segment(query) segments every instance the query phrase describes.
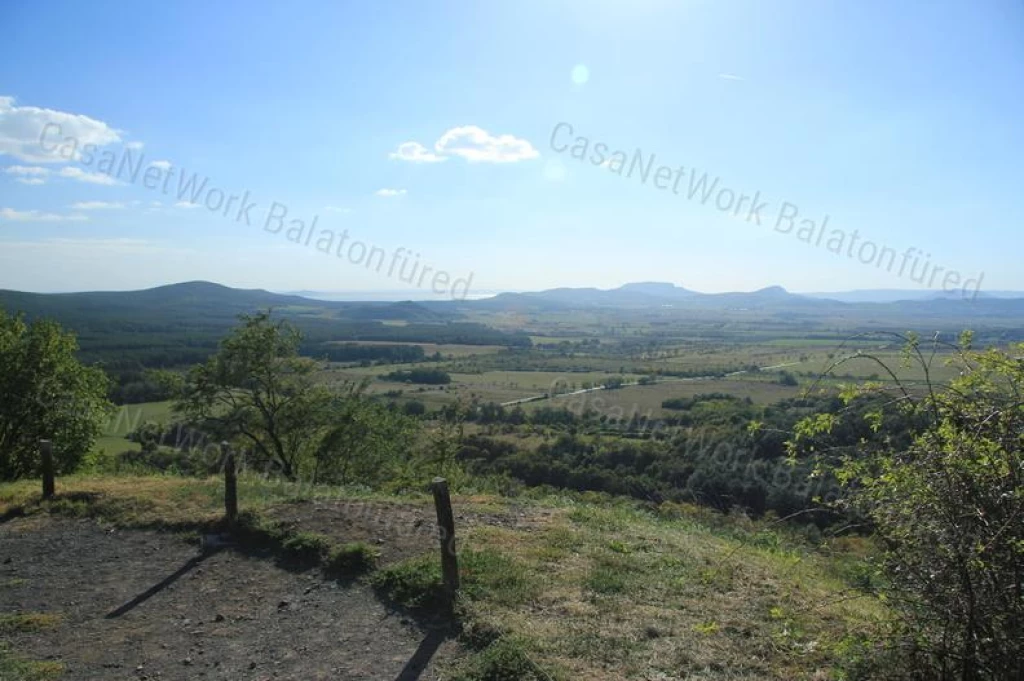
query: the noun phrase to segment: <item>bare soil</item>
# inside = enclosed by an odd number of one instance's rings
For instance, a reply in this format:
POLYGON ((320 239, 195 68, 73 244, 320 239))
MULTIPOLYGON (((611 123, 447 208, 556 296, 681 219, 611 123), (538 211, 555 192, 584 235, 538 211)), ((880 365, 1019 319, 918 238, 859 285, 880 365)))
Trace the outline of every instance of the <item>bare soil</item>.
MULTIPOLYGON (((271 679, 386 679, 393 680, 438 679, 437 660, 459 654, 458 645, 438 626, 424 625, 382 604, 368 587, 358 582, 346 585, 326 580, 316 571, 295 572, 282 569, 271 559, 224 549, 203 555, 197 545, 173 534, 115 529, 92 520, 72 520, 37 516, 14 519, 0 526, 0 613, 46 612, 63 617, 56 628, 6 636, 16 652, 31 659, 59 661, 65 665, 64 679, 221 679, 261 681, 271 679)), ((337 539, 377 539, 391 559, 428 547, 433 536, 427 531, 395 544, 396 533, 372 532, 357 521, 348 533, 325 511, 324 524, 337 539)), ((284 511, 298 522, 301 509, 295 506, 284 511)))

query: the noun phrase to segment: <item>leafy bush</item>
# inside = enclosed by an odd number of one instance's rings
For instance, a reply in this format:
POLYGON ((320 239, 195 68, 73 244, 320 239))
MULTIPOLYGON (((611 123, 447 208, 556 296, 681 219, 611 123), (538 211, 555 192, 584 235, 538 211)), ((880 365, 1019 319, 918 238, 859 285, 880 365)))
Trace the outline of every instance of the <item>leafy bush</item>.
MULTIPOLYGON (((946 388, 929 384, 921 397, 897 385, 898 400, 880 389, 867 388, 847 394, 849 400, 862 395, 876 396, 876 409, 863 415, 873 428, 881 428, 885 411, 902 410, 924 424, 909 445, 863 446, 849 456, 838 474, 851 493, 845 505, 869 519, 886 549, 882 565, 888 582, 883 591, 904 623, 895 636, 909 669, 921 678, 968 681, 1024 678, 1024 658, 1020 656, 1024 617, 1024 434, 1024 363, 1019 356, 998 350, 970 352, 970 335, 965 335, 959 348, 961 374, 946 388)), ((793 442, 794 452, 814 443, 838 426, 839 419, 812 418, 800 424, 793 442)), ((928 377, 931 367, 915 336, 906 337, 905 357, 916 362, 928 377)))

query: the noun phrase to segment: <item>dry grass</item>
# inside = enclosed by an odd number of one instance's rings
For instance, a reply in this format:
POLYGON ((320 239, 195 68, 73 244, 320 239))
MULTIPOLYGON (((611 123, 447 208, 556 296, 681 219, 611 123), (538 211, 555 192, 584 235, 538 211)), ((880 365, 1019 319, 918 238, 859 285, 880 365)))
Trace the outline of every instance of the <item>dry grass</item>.
POLYGON ((886 616, 878 600, 858 594, 836 576, 835 559, 796 543, 784 549, 760 535, 769 531, 754 525, 740 532, 715 530, 692 518, 662 519, 628 504, 608 506, 582 504, 557 514, 543 530, 526 533, 500 528, 478 528, 465 541, 466 548, 498 551, 516 563, 519 569, 538 578, 538 589, 531 599, 511 605, 489 599, 468 604, 473 613, 491 626, 529 641, 530 654, 537 663, 569 678, 606 679, 835 679, 846 649, 862 637, 869 637, 875 624, 886 616))
MULTIPOLYGON (((210 525, 223 518, 223 479, 217 476, 204 479, 171 476, 100 476, 84 475, 58 478, 55 499, 45 502, 40 502, 40 482, 31 480, 0 484, 0 515, 46 512, 75 517, 94 517, 125 527, 179 530, 188 530, 210 525)), ((259 511, 278 503, 303 499, 326 498, 372 498, 367 493, 328 487, 317 487, 240 475, 238 483, 239 504, 241 509, 259 511)))
POLYGON ((27 613, 0 613, 0 634, 29 633, 57 627, 63 620, 62 616, 56 614, 33 612, 27 613))

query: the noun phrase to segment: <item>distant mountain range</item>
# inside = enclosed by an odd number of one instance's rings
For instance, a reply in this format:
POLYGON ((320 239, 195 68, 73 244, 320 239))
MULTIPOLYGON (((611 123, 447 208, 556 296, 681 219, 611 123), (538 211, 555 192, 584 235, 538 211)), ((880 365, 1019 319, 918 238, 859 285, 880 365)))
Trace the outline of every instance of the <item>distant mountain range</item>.
POLYGON ((286 316, 354 322, 389 321, 441 324, 456 321, 473 312, 554 312, 585 309, 655 310, 703 313, 732 312, 814 316, 855 315, 886 323, 903 316, 958 318, 994 317, 1024 324, 1024 294, 1006 291, 984 293, 972 301, 947 293, 891 290, 804 294, 792 293, 777 285, 749 292, 703 293, 664 282, 637 282, 610 289, 586 288, 557 288, 537 292, 507 293, 474 300, 339 301, 312 298, 313 292, 304 295, 280 294, 258 289, 236 289, 213 283, 197 281, 158 287, 139 291, 44 294, 0 290, 0 306, 10 311, 23 311, 32 316, 47 316, 89 327, 94 320, 114 318, 159 324, 169 319, 186 319, 193 323, 231 318, 243 312, 272 307, 286 316))
POLYGON ((751 292, 738 292, 709 294, 701 293, 669 283, 654 282, 629 283, 614 289, 580 288, 558 288, 538 292, 520 293, 503 293, 491 298, 475 301, 473 305, 480 308, 497 309, 512 307, 556 308, 603 307, 639 308, 650 307, 682 307, 754 306, 784 302, 795 303, 813 303, 810 298, 789 293, 783 287, 773 286, 751 292))
POLYGON ((475 306, 498 310, 507 307, 542 309, 591 307, 628 308, 661 307, 702 308, 775 307, 790 307, 812 309, 834 307, 835 303, 852 304, 874 303, 878 304, 924 302, 934 301, 965 304, 985 300, 1024 300, 1024 292, 1002 291, 981 293, 976 301, 965 300, 959 292, 895 290, 868 290, 828 293, 793 294, 780 286, 772 286, 749 292, 703 293, 663 282, 629 283, 614 289, 580 288, 557 288, 537 292, 505 293, 476 302, 475 306))
MULTIPOLYGON (((806 299, 821 299, 849 303, 885 303, 941 299, 962 300, 960 291, 951 292, 931 290, 891 289, 869 289, 829 292, 792 293, 779 286, 772 286, 752 292, 738 292, 707 294, 663 282, 637 282, 610 289, 564 287, 534 292, 508 292, 473 290, 470 300, 491 300, 491 307, 496 300, 499 306, 507 302, 531 299, 571 305, 627 306, 663 305, 675 301, 687 300, 692 302, 705 296, 713 296, 705 301, 741 301, 750 296, 755 296, 754 301, 772 297, 782 300, 789 296, 806 299)), ((405 300, 427 302, 438 302, 444 299, 426 292, 416 290, 400 291, 327 291, 301 290, 284 292, 285 294, 327 301, 373 301, 380 302, 405 300)), ((999 290, 980 292, 977 298, 1024 299, 1024 291, 999 290)))
POLYGON ((80 328, 86 328, 113 320, 133 322, 137 325, 164 324, 169 320, 184 320, 191 325, 226 322, 233 323, 237 315, 271 308, 287 316, 346 320, 355 322, 371 320, 401 320, 409 322, 440 323, 448 320, 450 316, 440 311, 433 311, 412 302, 349 302, 317 300, 296 295, 279 294, 260 289, 237 289, 210 282, 193 281, 134 291, 60 293, 47 294, 0 290, 0 307, 12 312, 21 311, 32 317, 49 317, 80 328))

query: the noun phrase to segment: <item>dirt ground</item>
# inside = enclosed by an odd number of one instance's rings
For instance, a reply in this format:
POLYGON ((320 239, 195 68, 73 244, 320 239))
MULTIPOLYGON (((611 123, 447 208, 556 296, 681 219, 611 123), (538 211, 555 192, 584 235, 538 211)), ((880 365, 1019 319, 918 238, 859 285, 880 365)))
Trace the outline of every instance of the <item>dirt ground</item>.
MULTIPOLYGON (((14 519, 0 526, 0 613, 42 612, 61 615, 63 621, 53 629, 7 636, 16 651, 31 659, 60 661, 67 667, 63 679, 223 679, 257 681, 271 679, 349 679, 426 680, 439 678, 438 661, 458 653, 458 644, 439 629, 418 623, 382 604, 365 584, 343 585, 323 579, 316 571, 298 573, 279 568, 271 558, 244 555, 228 548, 202 555, 198 546, 172 534, 115 529, 91 521, 34 516, 14 519)), ((303 529, 323 530, 337 538, 378 540, 387 561, 429 547, 434 539, 428 514, 422 520, 427 529, 403 534, 395 520, 389 530, 374 531, 371 519, 386 515, 371 512, 345 530, 336 509, 291 505, 279 513, 298 521, 301 514, 324 522, 303 523, 303 529)))

